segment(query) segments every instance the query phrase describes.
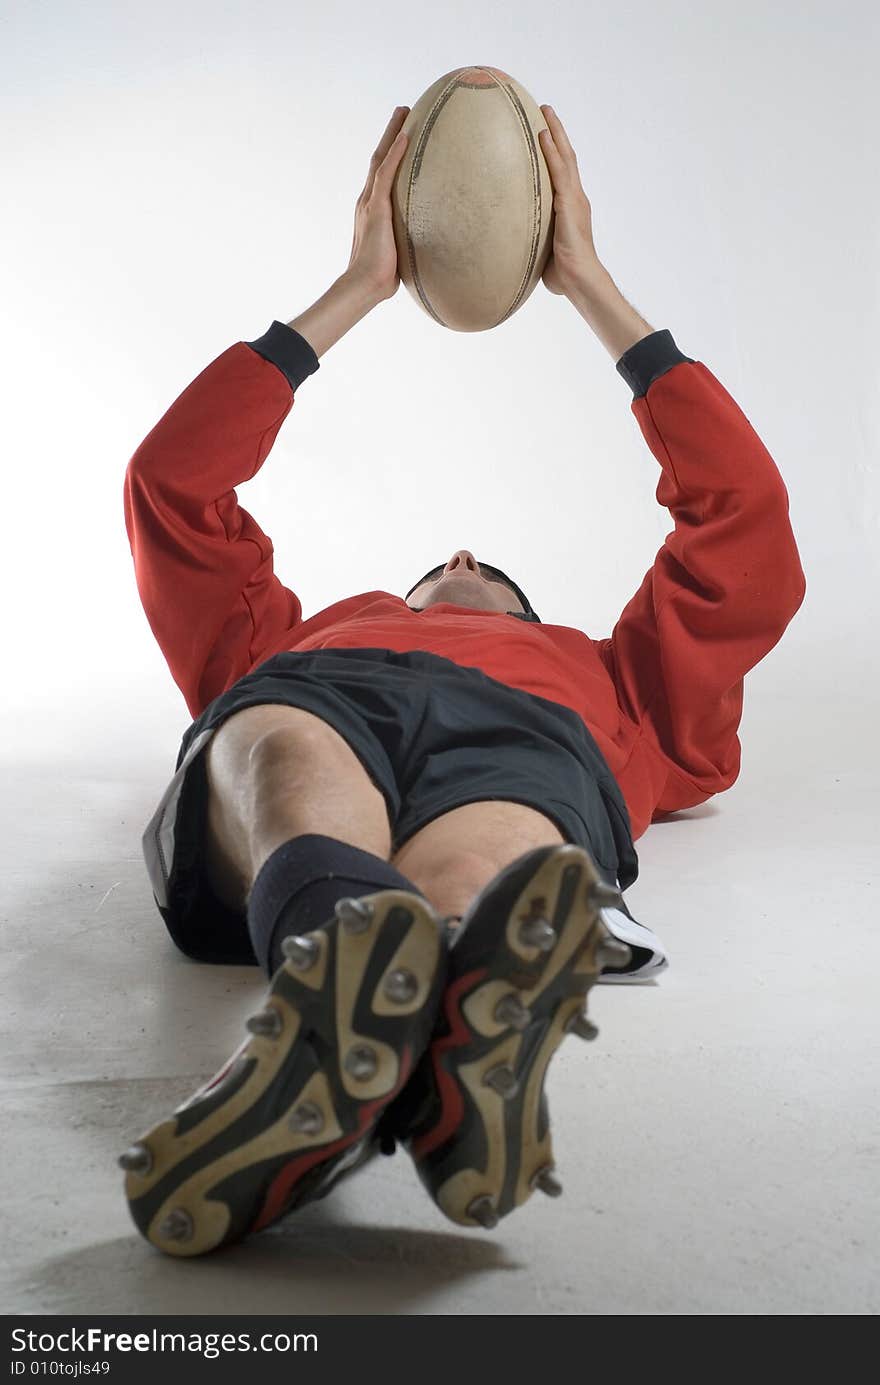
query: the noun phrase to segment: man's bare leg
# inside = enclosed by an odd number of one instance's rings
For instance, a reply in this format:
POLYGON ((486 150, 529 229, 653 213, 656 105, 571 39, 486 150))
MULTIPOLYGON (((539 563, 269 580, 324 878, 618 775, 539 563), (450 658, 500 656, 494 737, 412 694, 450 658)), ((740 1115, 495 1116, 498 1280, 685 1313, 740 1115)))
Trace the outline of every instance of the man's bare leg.
POLYGON ((553 821, 537 810, 519 803, 492 800, 475 802, 453 809, 433 820, 410 838, 391 859, 391 863, 421 890, 441 915, 463 916, 470 902, 498 872, 525 853, 537 847, 562 843, 565 839, 553 821))
POLYGON ((205 751, 209 791, 206 842, 206 870, 214 893, 231 908, 243 908, 256 875, 273 850, 297 835, 316 833, 337 839, 389 860, 391 832, 384 798, 347 742, 327 723, 306 710, 279 705, 259 705, 233 714, 217 731, 205 751))

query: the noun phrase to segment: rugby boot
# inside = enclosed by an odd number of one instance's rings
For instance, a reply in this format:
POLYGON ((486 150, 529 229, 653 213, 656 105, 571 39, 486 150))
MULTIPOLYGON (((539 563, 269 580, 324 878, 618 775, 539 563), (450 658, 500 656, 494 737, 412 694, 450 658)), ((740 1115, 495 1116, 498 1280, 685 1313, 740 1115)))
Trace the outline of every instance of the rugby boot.
POLYGON ((419 1177, 440 1210, 459 1226, 491 1228, 538 1190, 555 1197, 562 1191, 555 1175, 549 1115, 543 1087, 550 1060, 568 1035, 591 1040, 598 1032, 586 1015, 586 997, 604 967, 628 964, 630 948, 612 937, 601 917, 601 908, 620 904, 619 891, 605 883, 587 851, 573 844, 534 848, 504 869, 473 899, 450 946, 447 984, 431 1043, 408 1085, 383 1118, 382 1131, 401 1142, 413 1158, 419 1177))
POLYGON ((334 918, 317 930, 283 941, 285 960, 274 975, 261 1010, 246 1022, 249 1036, 220 1071, 166 1119, 145 1134, 120 1157, 130 1211, 139 1231, 157 1248, 174 1256, 197 1256, 260 1230, 321 1196, 378 1152, 377 1122, 384 1109, 403 1088, 430 1039, 444 985, 448 953, 442 922, 425 899, 406 890, 389 889, 337 903, 334 918))

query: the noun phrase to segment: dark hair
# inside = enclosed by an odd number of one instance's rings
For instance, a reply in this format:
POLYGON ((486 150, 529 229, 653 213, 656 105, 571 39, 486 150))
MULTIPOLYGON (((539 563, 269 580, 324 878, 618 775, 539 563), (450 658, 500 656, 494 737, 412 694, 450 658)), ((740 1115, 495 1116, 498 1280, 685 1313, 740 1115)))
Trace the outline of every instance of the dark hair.
MULTIPOLYGON (((540 623, 540 617, 534 612, 528 599, 517 584, 501 570, 481 561, 478 565, 483 576, 493 580, 501 581, 511 589, 524 607, 524 611, 509 613, 525 621, 540 623)), ((423 583, 442 571, 445 564, 439 564, 422 576, 409 590, 406 594, 405 600, 423 583)))

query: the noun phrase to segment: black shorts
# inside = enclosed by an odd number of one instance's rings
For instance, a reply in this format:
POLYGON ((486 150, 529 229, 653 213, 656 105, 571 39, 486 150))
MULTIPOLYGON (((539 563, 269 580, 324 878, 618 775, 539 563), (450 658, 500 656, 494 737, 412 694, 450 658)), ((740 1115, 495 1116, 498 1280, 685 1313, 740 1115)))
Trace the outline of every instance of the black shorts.
POLYGON ((207 781, 202 751, 225 719, 243 708, 263 704, 284 704, 308 710, 332 726, 346 741, 386 800, 394 853, 420 828, 448 810, 477 800, 506 800, 527 804, 554 820, 565 840, 586 847, 606 878, 624 889, 638 876, 638 863, 624 799, 603 755, 578 714, 561 704, 512 688, 471 667, 463 667, 437 654, 359 648, 282 652, 269 659, 211 702, 184 734, 175 773, 145 831, 142 846, 157 906, 178 948, 197 960, 237 964, 256 963, 244 914, 227 909, 209 888, 204 869, 207 781))

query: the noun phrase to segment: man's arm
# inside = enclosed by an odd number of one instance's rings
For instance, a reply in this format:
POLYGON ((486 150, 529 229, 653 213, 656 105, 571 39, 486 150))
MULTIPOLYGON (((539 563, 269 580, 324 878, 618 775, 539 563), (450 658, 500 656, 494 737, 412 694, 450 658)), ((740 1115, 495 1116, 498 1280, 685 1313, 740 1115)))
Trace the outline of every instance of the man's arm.
POLYGON ((566 295, 617 362, 617 371, 633 391, 632 412, 662 470, 656 500, 671 513, 675 525, 608 639, 597 641, 597 651, 615 683, 620 704, 668 760, 668 774, 654 813, 666 813, 696 805, 732 786, 740 769, 739 725, 743 708, 743 678, 777 643, 805 596, 804 576, 789 519, 789 495, 774 462, 743 412, 707 367, 680 352, 669 330, 655 331, 626 300, 597 259, 586 266, 566 295))
POLYGON ((572 302, 616 360, 617 370, 633 390, 632 411, 662 471, 655 495, 675 522, 639 589, 625 608, 610 637, 596 646, 613 680, 624 711, 644 728, 668 762, 670 771, 654 811, 661 813, 693 806, 733 785, 741 767, 738 731, 742 710, 744 676, 774 647, 804 599, 805 581, 789 519, 787 491, 775 463, 738 405, 709 370, 680 351, 668 330, 654 331, 627 302, 604 269, 591 268, 569 294, 572 302))
POLYGON ((624 297, 605 268, 598 261, 573 283, 569 296, 573 305, 588 324, 616 362, 637 343, 653 333, 655 329, 649 325, 624 297))
POLYGON ((776 465, 738 405, 706 366, 682 355, 668 330, 641 339, 617 364, 633 391, 632 411, 662 471, 655 498, 670 511, 674 524, 641 585, 620 616, 609 639, 598 641, 597 649, 614 682, 622 708, 660 749, 668 764, 668 774, 654 810, 660 813, 693 806, 733 785, 740 768, 738 729, 742 712, 744 676, 774 647, 803 601, 805 581, 789 519, 788 493, 776 465))
POLYGON ((669 773, 654 812, 662 813, 693 806, 732 786, 740 770, 740 745, 737 733, 742 713, 744 676, 774 647, 803 601, 806 585, 789 519, 787 491, 775 463, 738 405, 706 366, 682 354, 668 330, 652 331, 605 274, 588 277, 571 300, 616 360, 618 371, 633 390, 632 411, 662 471, 655 498, 669 510, 675 525, 609 638, 596 644, 628 715, 641 724, 669 762, 669 773))
MULTIPOLYGON (((124 514, 138 588, 147 620, 193 716, 247 671, 261 654, 302 621, 301 601, 274 575, 272 542, 249 513, 239 504, 235 488, 259 472, 292 405, 297 387, 320 366, 310 341, 291 327, 276 320, 262 338, 228 348, 191 382, 135 451, 125 471, 124 514)), ((359 280, 343 277, 303 315, 321 349, 339 338, 374 306, 374 299, 359 280)))
POLYGON ((734 783, 740 767, 739 727, 745 674, 773 648, 803 601, 806 585, 788 515, 788 495, 779 471, 743 412, 708 368, 681 353, 668 330, 654 331, 621 294, 599 260, 593 243, 591 208, 580 181, 575 154, 553 107, 543 106, 548 128, 540 137, 554 186, 555 223, 553 253, 544 275, 547 288, 568 298, 607 348, 633 392, 632 411, 662 471, 655 496, 672 514, 674 525, 640 587, 623 612, 610 638, 597 643, 598 652, 615 684, 621 706, 663 753, 669 770, 655 809, 658 813, 693 806, 734 783))
POLYGON ((301 335, 310 345, 318 359, 378 304, 379 300, 375 292, 363 278, 349 270, 337 279, 327 292, 303 313, 286 325, 301 335))

